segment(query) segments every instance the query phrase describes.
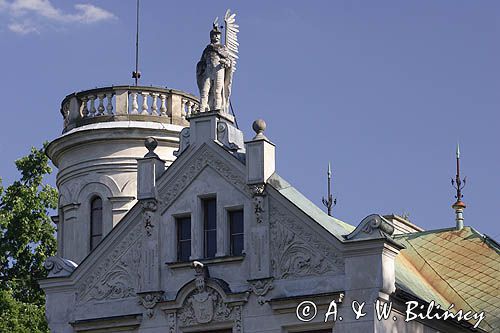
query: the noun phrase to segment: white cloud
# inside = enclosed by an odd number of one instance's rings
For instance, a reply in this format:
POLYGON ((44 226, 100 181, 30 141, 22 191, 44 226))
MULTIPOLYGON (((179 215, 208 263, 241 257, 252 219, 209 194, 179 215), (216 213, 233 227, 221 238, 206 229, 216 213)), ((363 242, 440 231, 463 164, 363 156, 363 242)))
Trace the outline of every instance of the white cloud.
POLYGON ((79 13, 75 15, 71 15, 71 19, 83 23, 91 23, 113 19, 117 17, 113 14, 103 9, 90 4, 76 4, 75 7, 79 13))
POLYGON ((14 0, 11 2, 6 2, 6 0, 0 0, 0 11, 6 11, 12 22, 7 27, 12 31, 20 34, 39 33, 41 28, 46 22, 64 24, 71 23, 90 24, 98 22, 111 20, 117 18, 114 14, 102 8, 89 4, 82 3, 74 5, 75 11, 72 13, 67 13, 56 7, 48 0, 14 0))
POLYGON ((10 11, 13 16, 20 16, 29 15, 30 13, 44 17, 50 19, 59 19, 63 14, 51 4, 49 0, 14 0, 10 5, 10 11))
POLYGON ((8 25, 8 29, 13 32, 23 35, 25 35, 31 33, 39 33, 39 30, 34 26, 28 22, 13 22, 8 25))

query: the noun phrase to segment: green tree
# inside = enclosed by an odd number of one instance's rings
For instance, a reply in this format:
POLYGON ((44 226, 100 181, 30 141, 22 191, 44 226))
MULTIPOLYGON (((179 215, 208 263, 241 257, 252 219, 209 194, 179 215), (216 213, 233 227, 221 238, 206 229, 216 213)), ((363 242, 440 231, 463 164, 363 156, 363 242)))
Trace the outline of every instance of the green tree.
POLYGON ((44 151, 46 144, 43 149, 32 148, 30 154, 15 161, 16 166, 22 177, 6 188, 2 187, 0 178, 0 332, 47 332, 44 314, 44 294, 36 281, 47 276, 43 264, 47 257, 54 255, 56 250, 55 228, 49 216, 49 212, 57 208, 57 189, 43 183, 44 176, 52 172, 44 151))
POLYGON ((49 332, 44 312, 45 310, 44 306, 33 304, 25 303, 14 299, 10 291, 1 290, 0 293, 0 332, 19 333, 34 333, 32 332, 42 333, 49 332))

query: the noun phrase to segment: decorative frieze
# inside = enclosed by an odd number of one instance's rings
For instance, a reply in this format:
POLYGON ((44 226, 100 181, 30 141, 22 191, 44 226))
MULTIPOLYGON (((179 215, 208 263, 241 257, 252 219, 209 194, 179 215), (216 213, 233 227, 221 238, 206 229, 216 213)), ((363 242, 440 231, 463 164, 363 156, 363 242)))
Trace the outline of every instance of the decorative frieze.
POLYGON ((177 321, 176 314, 175 312, 171 312, 166 314, 167 315, 168 333, 175 333, 177 332, 176 327, 177 329, 177 321))

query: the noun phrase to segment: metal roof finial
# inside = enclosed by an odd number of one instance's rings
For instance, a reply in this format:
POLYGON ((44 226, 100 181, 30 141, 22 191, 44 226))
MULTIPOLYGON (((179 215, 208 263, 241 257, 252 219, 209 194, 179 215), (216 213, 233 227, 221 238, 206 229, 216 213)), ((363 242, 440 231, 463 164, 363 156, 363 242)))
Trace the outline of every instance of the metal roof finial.
POLYGON ((328 182, 328 191, 327 198, 322 197, 322 202, 325 206, 327 208, 327 212, 329 216, 332 216, 332 207, 336 205, 337 201, 337 199, 332 197, 331 188, 331 177, 332 179, 331 165, 329 161, 328 166, 327 176, 328 182))
POLYGON ((466 207, 465 203, 462 200, 463 195, 462 194, 462 190, 465 186, 466 182, 466 176, 461 180, 460 171, 460 150, 459 145, 457 142, 456 153, 456 176, 454 180, 452 177, 451 182, 452 186, 456 189, 456 199, 455 203, 453 203, 452 207, 455 211, 456 217, 456 229, 460 231, 463 227, 463 211, 466 207))

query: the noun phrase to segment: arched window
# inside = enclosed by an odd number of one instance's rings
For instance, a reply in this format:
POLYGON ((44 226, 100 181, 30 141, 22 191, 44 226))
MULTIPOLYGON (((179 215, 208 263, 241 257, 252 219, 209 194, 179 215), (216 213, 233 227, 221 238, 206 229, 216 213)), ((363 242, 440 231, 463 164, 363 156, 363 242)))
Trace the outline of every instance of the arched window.
POLYGON ((102 200, 99 196, 92 199, 90 207, 91 212, 90 223, 90 249, 93 250, 98 245, 102 238, 102 200))

